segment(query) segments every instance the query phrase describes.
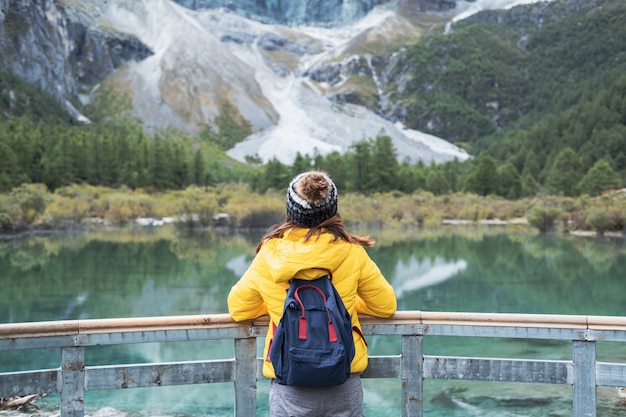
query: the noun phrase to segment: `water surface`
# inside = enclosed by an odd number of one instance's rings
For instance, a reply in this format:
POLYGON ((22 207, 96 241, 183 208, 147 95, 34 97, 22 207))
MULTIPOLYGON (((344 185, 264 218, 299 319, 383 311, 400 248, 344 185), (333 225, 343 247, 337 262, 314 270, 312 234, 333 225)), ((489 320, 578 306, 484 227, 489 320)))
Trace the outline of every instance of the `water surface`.
MULTIPOLYGON (((28 236, 0 241, 0 322, 10 322, 219 313, 227 313, 226 298, 228 291, 251 262, 261 231, 244 234, 184 233, 168 227, 143 229, 124 229, 82 233, 59 233, 43 236, 28 236)), ((624 296, 626 289, 626 245, 623 240, 593 239, 556 235, 542 236, 530 231, 495 229, 472 230, 452 228, 437 232, 415 231, 370 231, 378 245, 367 250, 396 290, 399 310, 604 315, 625 315, 624 296)), ((565 386, 425 380, 424 416, 522 416, 571 415, 571 387, 565 386)), ((233 384, 223 384, 122 390, 86 393, 85 407, 88 414, 108 405, 136 416, 233 416, 233 384)), ((426 355, 454 355, 557 359, 571 359, 571 342, 444 337, 424 337, 424 350, 426 355)), ((86 349, 86 365, 228 358, 233 356, 232 340, 99 347, 86 349)), ((400 381, 364 380, 367 416, 398 416, 401 394, 400 381)), ((0 371, 59 367, 59 350, 41 351, 0 353, 0 371)), ((626 413, 613 388, 599 388, 599 415, 612 417, 626 413)), ((370 337, 370 354, 396 354, 400 352, 399 338, 370 337)), ((598 343, 598 360, 626 361, 626 347, 619 344, 598 343)), ((267 415, 267 381, 260 381, 258 393, 259 415, 267 415)), ((51 396, 37 402, 43 408, 58 409, 58 396, 51 396)))

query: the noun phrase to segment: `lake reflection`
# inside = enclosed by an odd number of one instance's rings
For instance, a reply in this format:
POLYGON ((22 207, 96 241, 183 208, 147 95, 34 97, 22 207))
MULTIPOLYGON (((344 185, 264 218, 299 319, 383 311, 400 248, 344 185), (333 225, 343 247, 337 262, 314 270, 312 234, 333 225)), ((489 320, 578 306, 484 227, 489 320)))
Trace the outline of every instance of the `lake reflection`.
MULTIPOLYGON (((234 235, 211 232, 186 234, 169 227, 21 237, 0 241, 0 276, 3 290, 0 294, 0 322, 9 322, 218 313, 227 313, 226 294, 251 261, 262 231, 234 235)), ((377 244, 368 251, 396 290, 400 310, 613 315, 626 315, 623 295, 626 290, 626 247, 623 240, 588 239, 565 236, 539 236, 531 231, 507 233, 503 230, 470 231, 452 228, 437 232, 414 231, 401 233, 370 231, 377 244)), ((531 385, 468 383, 428 380, 425 384, 425 416, 484 415, 547 415, 548 409, 558 413, 571 409, 570 387, 548 387, 544 390, 531 385), (525 397, 512 409, 511 398, 525 397), (537 402, 535 396, 544 396, 554 400, 537 402)), ((203 386, 87 393, 86 410, 108 405, 139 415, 232 415, 233 384, 214 384, 203 386)), ((105 347, 87 349, 87 365, 141 362, 207 359, 233 357, 232 340, 174 344, 154 344, 105 347)), ((432 337, 423 339, 425 354, 532 357, 563 359, 571 357, 571 342, 505 341, 432 337)), ((368 416, 399 415, 400 386, 398 381, 368 381, 364 381, 368 416)), ((59 351, 47 352, 0 352, 0 371, 59 367, 59 351)), ((374 336, 370 342, 371 354, 399 354, 399 340, 374 336)), ((598 344, 598 359, 626 360, 624 347, 598 344)), ((604 415, 612 416, 617 400, 605 389, 598 396, 606 399, 604 415)), ((259 381, 259 415, 266 413, 267 381, 259 381)), ((45 400, 54 408, 56 398, 45 400)))

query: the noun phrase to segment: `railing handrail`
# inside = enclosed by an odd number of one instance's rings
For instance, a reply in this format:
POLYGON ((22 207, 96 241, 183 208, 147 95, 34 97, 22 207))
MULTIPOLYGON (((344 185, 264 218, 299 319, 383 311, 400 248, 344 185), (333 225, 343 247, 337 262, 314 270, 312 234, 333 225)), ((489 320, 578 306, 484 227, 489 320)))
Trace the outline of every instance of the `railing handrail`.
MULTIPOLYGON (((52 336, 67 336, 85 334, 133 332, 148 330, 169 330, 203 328, 262 326, 267 326, 269 318, 265 316, 250 321, 236 322, 227 314, 208 314, 202 315, 157 316, 128 318, 85 319, 54 321, 10 323, 0 324, 0 339, 52 336)), ((386 325, 403 324, 485 326, 531 328, 544 328, 606 330, 626 331, 626 316, 559 315, 545 314, 487 313, 452 312, 398 311, 389 318, 385 319, 360 314, 359 319, 362 325, 371 325, 382 324, 386 325)))
MULTIPOLYGON (((256 381, 261 378, 262 358, 257 358, 257 338, 265 336, 269 320, 267 316, 243 322, 236 322, 227 314, 209 314, 128 318, 88 319, 0 324, 0 350, 61 348, 61 367, 53 369, 0 373, 0 397, 27 394, 25 390, 39 389, 39 393, 61 393, 61 417, 84 417, 84 391, 125 388, 182 385, 229 381, 235 385, 235 416, 252 416, 256 411, 256 381), (178 342, 217 339, 234 339, 236 356, 230 359, 201 361, 97 366, 85 366, 85 349, 99 345, 115 345, 135 343, 178 342)), ((570 384, 573 388, 573 417, 596 417, 596 386, 626 386, 626 363, 596 361, 596 341, 626 342, 626 317, 613 316, 406 311, 400 311, 387 319, 359 315, 364 335, 383 335, 402 336, 401 355, 371 356, 363 378, 393 378, 402 380, 402 416, 422 416, 423 378, 561 384, 570 384), (464 357, 428 356, 423 354, 423 339, 427 336, 486 337, 567 340, 572 342, 572 360, 541 360, 464 357)))

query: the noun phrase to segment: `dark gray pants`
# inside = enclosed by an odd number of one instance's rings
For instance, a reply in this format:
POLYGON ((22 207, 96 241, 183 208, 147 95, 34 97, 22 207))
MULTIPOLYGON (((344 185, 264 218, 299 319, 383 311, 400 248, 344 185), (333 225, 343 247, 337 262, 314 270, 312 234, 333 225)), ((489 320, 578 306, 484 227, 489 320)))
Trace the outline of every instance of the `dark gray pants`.
POLYGON ((272 380, 269 389, 269 399, 270 417, 363 417, 363 391, 359 374, 353 374, 344 384, 334 387, 316 388, 296 387, 281 385, 272 380))

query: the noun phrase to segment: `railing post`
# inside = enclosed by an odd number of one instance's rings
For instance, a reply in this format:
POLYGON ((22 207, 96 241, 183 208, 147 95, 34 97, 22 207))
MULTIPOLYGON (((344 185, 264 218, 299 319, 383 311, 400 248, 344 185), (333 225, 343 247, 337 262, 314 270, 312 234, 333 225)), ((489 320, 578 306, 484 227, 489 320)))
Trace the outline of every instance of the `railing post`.
POLYGON ((583 341, 573 340, 573 370, 574 374, 573 383, 573 417, 596 417, 596 406, 597 402, 596 393, 596 345, 595 341, 583 341))
POLYGON ((402 377, 402 417, 421 417, 423 413, 423 336, 405 335, 402 338, 401 379, 402 377))
POLYGON ((256 378, 257 374, 256 347, 256 336, 244 339, 235 339, 235 379, 234 383, 235 391, 235 405, 234 413, 235 417, 248 417, 256 415, 256 395, 257 383, 256 378))
POLYGON ((69 347, 61 349, 61 370, 60 417, 84 417, 84 412, 85 373, 85 362, 84 347, 69 347))

